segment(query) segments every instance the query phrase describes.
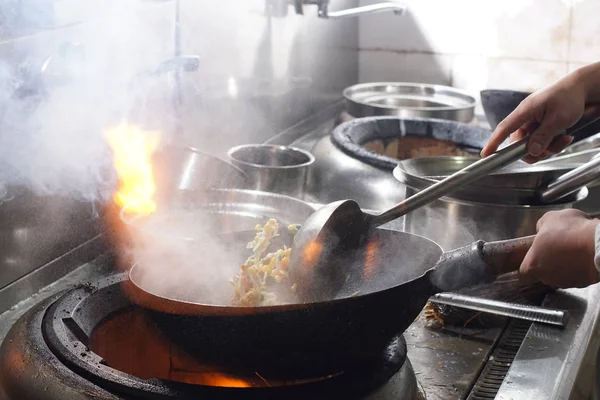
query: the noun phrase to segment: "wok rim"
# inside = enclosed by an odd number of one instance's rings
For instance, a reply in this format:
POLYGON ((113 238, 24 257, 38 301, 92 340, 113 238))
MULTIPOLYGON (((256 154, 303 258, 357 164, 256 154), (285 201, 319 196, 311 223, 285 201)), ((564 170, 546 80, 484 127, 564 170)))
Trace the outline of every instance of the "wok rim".
MULTIPOLYGON (((322 301, 250 307, 208 304, 177 299, 154 293, 143 288, 134 277, 134 272, 141 267, 139 262, 135 262, 128 272, 128 278, 125 289, 126 294, 132 302, 145 309, 168 314, 186 316, 244 316, 268 314, 273 314, 292 311, 297 311, 325 307, 358 301, 363 301, 367 298, 384 294, 397 289, 401 286, 423 279, 435 268, 434 264, 417 277, 383 289, 353 296, 349 296, 322 301)), ((434 245, 439 254, 438 260, 444 253, 443 248, 436 242, 423 236, 401 231, 397 231, 381 228, 376 229, 391 231, 401 235, 406 238, 415 237, 434 245)))
MULTIPOLYGON (((184 192, 193 193, 228 194, 236 193, 259 196, 262 198, 282 198, 295 204, 305 206, 314 212, 319 208, 307 202, 297 198, 281 194, 264 191, 248 189, 222 188, 206 188, 208 189, 192 190, 187 190, 184 192)), ((158 237, 164 236, 173 237, 174 235, 159 233, 154 233, 145 228, 136 225, 134 221, 139 220, 147 219, 149 216, 129 216, 128 211, 129 206, 124 206, 119 211, 119 219, 128 229, 132 229, 134 232, 148 234, 158 237)), ((188 242, 194 242, 198 240, 198 238, 190 235, 176 235, 176 239, 188 242)), ((171 210, 168 212, 187 212, 184 210, 171 210)), ((210 206, 212 203, 207 203, 203 206, 210 206)))

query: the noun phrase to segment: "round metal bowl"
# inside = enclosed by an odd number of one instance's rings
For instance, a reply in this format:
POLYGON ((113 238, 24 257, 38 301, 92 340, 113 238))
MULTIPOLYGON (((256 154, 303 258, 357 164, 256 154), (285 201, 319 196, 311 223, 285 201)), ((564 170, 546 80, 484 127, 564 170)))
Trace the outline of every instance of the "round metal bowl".
POLYGON ((476 102, 475 98, 459 90, 445 86, 425 84, 396 82, 377 82, 354 85, 343 90, 347 112, 356 118, 372 116, 397 116, 405 118, 432 118, 456 121, 467 123, 473 121, 476 102))
POLYGON ((167 210, 148 217, 133 216, 127 212, 127 208, 123 208, 120 213, 120 219, 128 227, 136 232, 157 237, 163 236, 183 241, 193 242, 204 239, 204 231, 209 227, 211 233, 216 234, 253 230, 257 224, 264 225, 269 218, 274 218, 284 225, 302 223, 315 211, 314 207, 298 199, 278 194, 251 190, 227 189, 208 189, 196 191, 181 191, 167 210), (162 228, 154 230, 157 226, 162 228))
POLYGON ((528 97, 531 93, 522 91, 502 90, 497 90, 489 89, 480 92, 481 102, 486 118, 492 129, 495 129, 499 123, 509 115, 524 99, 528 97))
MULTIPOLYGON (((446 197, 456 200, 489 204, 509 206, 546 206, 539 203, 538 191, 533 183, 533 179, 527 177, 527 174, 521 174, 517 173, 504 175, 500 174, 496 175, 492 174, 475 183, 461 187, 446 197), (529 184, 532 186, 524 187, 510 186, 511 180, 513 184, 529 184)), ((418 191, 422 190, 436 183, 440 180, 474 163, 478 159, 469 157, 426 157, 400 161, 392 174, 401 183, 418 191)), ((550 182, 556 178, 574 168, 573 166, 563 168, 547 169, 547 175, 541 174, 536 175, 538 180, 545 177, 546 182, 541 182, 538 187, 550 182)), ((580 201, 587 196, 587 191, 583 189, 561 201, 566 202, 580 201)))

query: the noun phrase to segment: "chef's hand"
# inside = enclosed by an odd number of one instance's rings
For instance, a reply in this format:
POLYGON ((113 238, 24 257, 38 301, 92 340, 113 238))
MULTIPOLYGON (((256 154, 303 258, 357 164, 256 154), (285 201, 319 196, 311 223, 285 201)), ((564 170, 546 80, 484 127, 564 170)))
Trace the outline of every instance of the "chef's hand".
POLYGON ((532 135, 528 145, 529 155, 523 160, 532 163, 561 151, 571 143, 573 138, 569 136, 564 136, 552 141, 557 134, 574 125, 584 114, 589 117, 600 116, 600 62, 582 68, 564 77, 555 83, 528 96, 512 113, 499 123, 481 154, 483 158, 495 152, 501 143, 510 136, 512 142, 530 134, 532 135))
POLYGON ((594 264, 595 250, 595 228, 600 221, 589 217, 579 210, 570 209, 566 210, 548 212, 537 223, 537 235, 520 268, 520 273, 526 278, 536 279, 547 285, 558 288, 586 287, 599 281, 600 276, 594 264))

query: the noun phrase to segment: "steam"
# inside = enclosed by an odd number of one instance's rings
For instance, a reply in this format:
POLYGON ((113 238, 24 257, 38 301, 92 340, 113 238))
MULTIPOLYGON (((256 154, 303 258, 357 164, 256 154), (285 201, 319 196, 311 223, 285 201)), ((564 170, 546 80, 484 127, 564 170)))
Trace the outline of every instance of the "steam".
MULTIPOLYGON (((179 300, 214 305, 231 305, 233 290, 229 282, 249 254, 244 243, 237 242, 233 247, 225 245, 217 236, 217 232, 214 227, 217 217, 198 211, 181 211, 176 213, 162 214, 154 214, 143 220, 131 221, 134 244, 131 249, 132 254, 139 264, 136 282, 147 291, 162 296, 179 300)), ((253 237, 250 231, 247 241, 251 241, 253 237)))
MULTIPOLYGON (((0 59, 0 203, 11 200, 23 189, 39 196, 58 196, 72 200, 105 204, 110 202, 119 180, 113 165, 113 154, 104 136, 105 130, 124 122, 161 133, 159 148, 171 143, 194 146, 207 153, 218 151, 217 145, 233 146, 248 138, 250 128, 269 136, 273 133, 264 112, 245 105, 256 89, 242 79, 235 94, 241 98, 233 103, 221 89, 228 77, 217 83, 214 90, 225 98, 218 103, 214 97, 198 99, 210 89, 187 80, 184 84, 188 90, 184 95, 195 101, 186 115, 178 115, 174 109, 175 79, 173 71, 157 74, 160 65, 175 55, 173 2, 159 2, 154 6, 143 0, 120 0, 96 3, 92 7, 94 20, 19 40, 9 45, 16 50, 10 56, 0 59), (180 119, 191 128, 188 133, 197 141, 174 140, 180 119), (194 105, 205 106, 205 114, 193 109, 194 105), (205 118, 218 112, 219 116, 213 119, 205 118), (216 102, 216 108, 206 107, 216 102), (165 6, 166 12, 156 11, 165 6)), ((178 292, 178 298, 196 299, 199 291, 212 302, 229 304, 232 290, 228 283, 241 262, 214 239, 214 222, 199 216, 172 220, 158 213, 131 250, 136 259, 146 267, 148 280, 171 294, 178 292), (194 239, 194 245, 180 238, 182 231, 194 239)), ((47 17, 34 8, 30 11, 18 1, 2 8, 4 15, 19 15, 33 27, 45 25, 47 17)), ((58 222, 67 224, 74 211, 68 207, 59 215, 54 216, 58 222)), ((89 2, 69 2, 70 7, 90 7, 89 2)), ((266 30, 264 41, 269 42, 271 38, 266 30)), ((235 49, 227 48, 228 53, 236 55, 235 49)), ((28 31, 23 25, 18 31, 28 31)), ((213 33, 210 41, 219 36, 213 33)))
POLYGON ((168 135, 172 130, 173 119, 172 110, 166 106, 170 100, 171 86, 167 78, 156 84, 134 78, 153 69, 166 58, 173 55, 164 47, 173 40, 156 27, 156 21, 149 21, 146 14, 139 11, 143 1, 129 0, 116 2, 105 2, 102 7, 93 7, 99 14, 94 21, 34 37, 19 40, 13 46, 23 52, 14 51, 14 57, 3 57, 0 63, 0 199, 7 199, 13 187, 26 188, 38 195, 59 195, 87 201, 107 200, 115 188, 116 178, 112 165, 111 153, 103 137, 103 130, 125 119, 160 130, 168 135), (70 38, 63 43, 55 38, 70 38), (132 49, 138 49, 139 53, 132 53, 132 49))

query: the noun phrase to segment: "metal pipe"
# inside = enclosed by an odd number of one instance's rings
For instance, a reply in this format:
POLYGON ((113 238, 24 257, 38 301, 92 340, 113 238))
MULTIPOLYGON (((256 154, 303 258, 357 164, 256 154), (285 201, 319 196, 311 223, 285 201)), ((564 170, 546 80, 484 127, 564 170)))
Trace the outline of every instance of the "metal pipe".
POLYGON ((550 203, 572 194, 584 186, 585 186, 600 178, 600 158, 595 158, 587 163, 563 175, 558 178, 539 194, 540 198, 543 203, 550 203))
POLYGON ((552 325, 563 327, 566 326, 569 316, 568 311, 554 309, 550 309, 542 307, 518 304, 469 296, 452 293, 441 293, 431 297, 430 301, 435 303, 458 307, 486 313, 508 317, 552 325))
POLYGON ((359 16, 360 15, 371 14, 385 12, 393 12, 398 15, 402 15, 406 12, 407 8, 405 5, 395 2, 385 2, 343 10, 332 12, 328 12, 328 1, 324 1, 319 5, 318 16, 325 19, 339 19, 359 16))

